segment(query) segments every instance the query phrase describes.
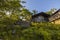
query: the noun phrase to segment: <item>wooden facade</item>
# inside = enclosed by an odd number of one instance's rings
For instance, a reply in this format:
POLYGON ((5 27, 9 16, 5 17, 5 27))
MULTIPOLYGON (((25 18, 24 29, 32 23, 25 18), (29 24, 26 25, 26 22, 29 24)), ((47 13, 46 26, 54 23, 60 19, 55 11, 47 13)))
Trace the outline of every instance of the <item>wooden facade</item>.
POLYGON ((60 24, 60 9, 58 10, 54 13, 51 15, 49 15, 43 12, 41 12, 32 16, 32 21, 35 22, 50 22, 56 24, 60 24))
POLYGON ((48 17, 51 16, 43 12, 41 12, 32 16, 32 21, 35 22, 47 22, 48 21, 48 17))
POLYGON ((53 14, 49 17, 49 22, 51 22, 55 24, 60 24, 60 9, 58 10, 53 14))
POLYGON ((30 26, 30 22, 24 21, 18 20, 20 21, 15 21, 17 22, 13 24, 18 25, 19 25, 23 27, 29 27, 30 26))

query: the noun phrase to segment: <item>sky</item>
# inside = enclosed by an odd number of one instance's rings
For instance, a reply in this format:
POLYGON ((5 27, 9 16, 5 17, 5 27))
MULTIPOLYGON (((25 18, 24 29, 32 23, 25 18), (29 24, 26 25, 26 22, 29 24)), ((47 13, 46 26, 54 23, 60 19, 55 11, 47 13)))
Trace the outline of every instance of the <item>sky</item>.
POLYGON ((37 10, 39 12, 43 12, 41 11, 45 12, 53 8, 59 9, 60 7, 60 0, 23 0, 27 2, 23 5, 27 6, 25 7, 31 11, 33 10, 37 10))

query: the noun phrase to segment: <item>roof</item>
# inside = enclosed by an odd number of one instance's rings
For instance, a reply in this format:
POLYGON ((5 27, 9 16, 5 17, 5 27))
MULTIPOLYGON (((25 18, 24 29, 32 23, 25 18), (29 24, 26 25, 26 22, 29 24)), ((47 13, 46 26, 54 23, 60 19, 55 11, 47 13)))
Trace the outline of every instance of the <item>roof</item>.
POLYGON ((60 12, 60 9, 58 10, 49 17, 53 19, 50 20, 50 23, 52 21, 56 21, 54 20, 60 19, 60 15, 57 13, 60 12))
POLYGON ((60 10, 60 9, 58 10, 54 13, 50 16, 52 16, 59 12, 60 10))
POLYGON ((40 12, 40 13, 33 15, 32 14, 32 18, 33 18, 40 16, 47 17, 51 16, 43 12, 40 12))

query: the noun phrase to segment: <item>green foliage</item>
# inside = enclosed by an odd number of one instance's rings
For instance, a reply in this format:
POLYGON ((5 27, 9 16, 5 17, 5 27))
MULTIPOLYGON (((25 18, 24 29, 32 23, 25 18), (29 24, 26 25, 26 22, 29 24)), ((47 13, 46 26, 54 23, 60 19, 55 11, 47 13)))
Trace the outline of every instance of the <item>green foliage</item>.
POLYGON ((9 11, 10 9, 10 11, 13 10, 11 11, 17 10, 21 7, 23 6, 20 4, 20 1, 22 0, 0 0, 0 10, 3 10, 1 11, 5 10, 9 11))
POLYGON ((45 13, 52 15, 57 9, 56 8, 53 8, 45 13))
POLYGON ((39 12, 36 10, 32 10, 32 15, 37 14, 39 12))
MULTIPOLYGON (((31 27, 28 27, 26 28, 19 25, 15 25, 15 22, 20 20, 19 16, 20 18, 22 15, 24 20, 24 18, 27 19, 27 21, 30 20, 31 16, 31 12, 28 10, 24 8, 22 10, 18 10, 21 9, 19 8, 23 6, 21 5, 19 0, 17 1, 12 0, 14 1, 8 1, 0 0, 0 12, 1 10, 0 15, 0 39, 7 40, 60 40, 60 25, 57 25, 49 23, 34 23, 32 22, 30 26, 31 27), (11 13, 9 17, 9 14, 8 17, 5 13, 5 11, 10 11, 11 12, 12 10, 12 15, 11 13), (20 13, 18 12, 17 14, 17 11, 20 11, 20 13), (3 11, 3 12, 2 13, 2 11, 3 11)), ((21 2, 24 3, 26 2, 21 2)), ((34 12, 36 13, 35 10, 34 12)))
POLYGON ((59 25, 55 25, 50 23, 33 23, 36 25, 30 25, 33 26, 29 28, 24 30, 25 31, 21 31, 23 32, 25 37, 26 37, 26 40, 60 40, 59 38, 60 38, 58 35, 60 34, 60 28, 59 30, 60 26, 59 25))
POLYGON ((26 19, 26 21, 29 21, 30 20, 32 15, 30 11, 24 8, 22 8, 20 15, 21 18, 22 16, 22 19, 26 19))
MULTIPOLYGON (((9 24, 7 25, 7 21, 5 24, 1 23, 0 24, 0 38, 6 40, 60 40, 60 25, 50 24, 52 23, 31 23, 30 27, 26 28, 21 27, 20 25, 16 25, 12 26, 9 24)), ((10 19, 8 22, 9 23, 10 19)), ((6 20, 5 19, 5 21, 6 21, 6 20)), ((11 23, 12 25, 12 22, 11 23)))

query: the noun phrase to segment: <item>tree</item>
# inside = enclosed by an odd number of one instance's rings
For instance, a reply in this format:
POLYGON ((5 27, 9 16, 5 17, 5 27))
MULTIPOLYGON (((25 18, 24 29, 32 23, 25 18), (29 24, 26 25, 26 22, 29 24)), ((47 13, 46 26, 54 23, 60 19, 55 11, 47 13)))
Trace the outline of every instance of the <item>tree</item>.
POLYGON ((20 15, 20 19, 24 20, 25 19, 27 21, 29 21, 31 18, 32 13, 27 9, 26 8, 22 8, 20 15))
POLYGON ((46 12, 46 13, 51 15, 52 14, 55 12, 56 12, 57 9, 56 8, 52 8, 51 10, 46 12))
POLYGON ((33 15, 38 13, 38 11, 36 10, 32 10, 32 13, 33 15))
POLYGON ((20 10, 21 7, 24 7, 20 4, 21 2, 21 0, 0 0, 0 11, 5 12, 9 12, 13 13, 11 12, 16 12, 20 10))

